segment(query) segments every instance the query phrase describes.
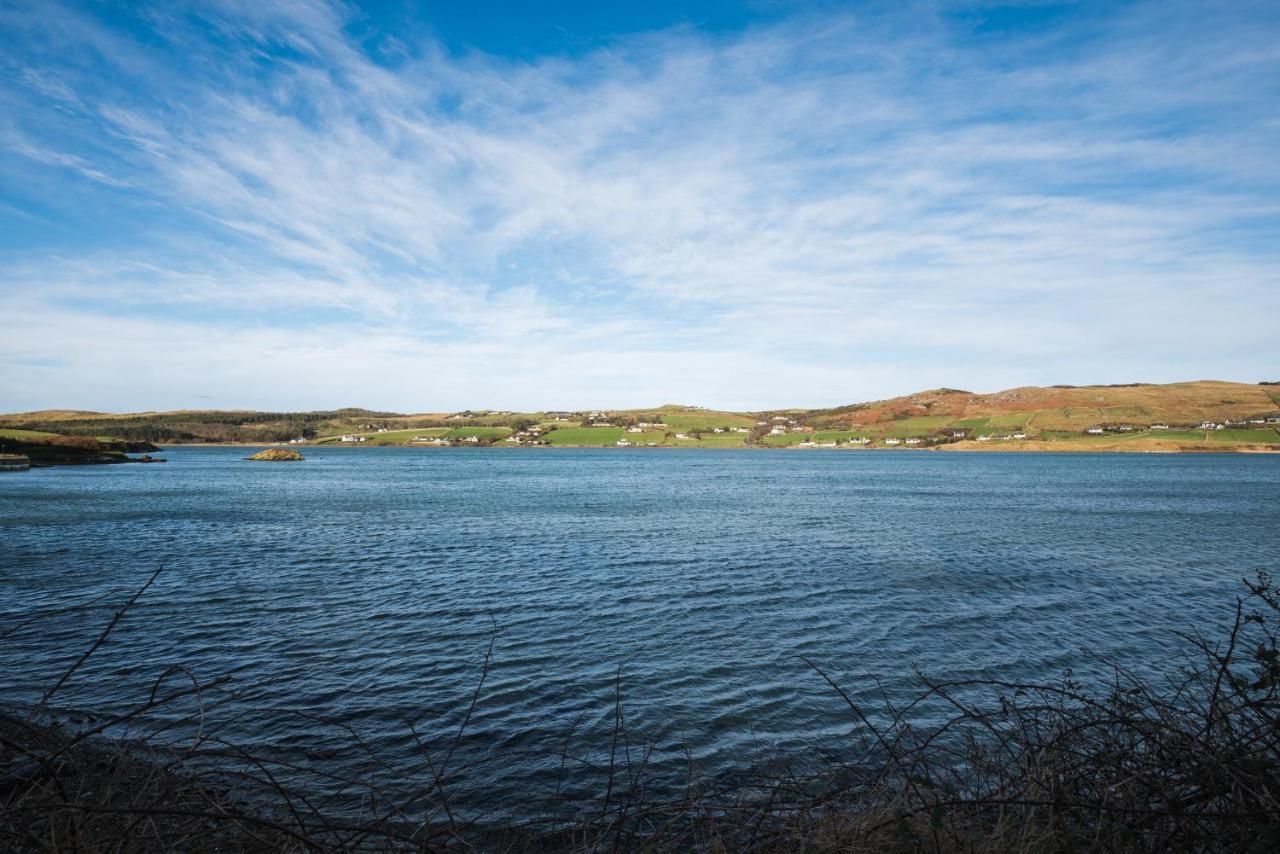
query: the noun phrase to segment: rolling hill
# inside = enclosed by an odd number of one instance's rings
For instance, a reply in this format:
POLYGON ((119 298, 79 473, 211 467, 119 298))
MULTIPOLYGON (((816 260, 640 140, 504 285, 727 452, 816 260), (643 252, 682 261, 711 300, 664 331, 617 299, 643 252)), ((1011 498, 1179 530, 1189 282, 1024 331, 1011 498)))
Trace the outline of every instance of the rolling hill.
POLYGON ((1280 449, 1280 385, 1206 380, 1167 384, 1025 387, 984 394, 943 387, 895 398, 824 409, 786 409, 751 412, 726 412, 673 404, 650 409, 555 412, 474 411, 408 414, 353 408, 303 412, 191 410, 118 414, 61 409, 0 415, 0 428, 173 444, 217 442, 263 444, 299 439, 322 444, 500 444, 607 445, 837 447, 913 446, 970 449, 1215 450, 1280 449))

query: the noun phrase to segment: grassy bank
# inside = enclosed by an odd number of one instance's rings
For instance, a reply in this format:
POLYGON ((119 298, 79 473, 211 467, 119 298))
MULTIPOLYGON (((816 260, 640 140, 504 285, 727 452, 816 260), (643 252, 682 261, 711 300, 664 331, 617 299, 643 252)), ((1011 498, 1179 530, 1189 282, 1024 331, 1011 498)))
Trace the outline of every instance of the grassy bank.
MULTIPOLYGON (((782 763, 722 780, 701 780, 692 772, 683 791, 651 786, 648 765, 652 750, 627 729, 624 703, 616 701, 608 764, 594 793, 511 805, 510 815, 474 822, 455 798, 455 752, 484 697, 489 657, 455 736, 440 743, 422 743, 419 769, 390 796, 384 782, 392 767, 348 729, 348 750, 369 758, 378 773, 340 781, 363 804, 358 815, 328 813, 303 790, 281 782, 300 768, 226 741, 204 723, 204 703, 183 738, 170 737, 173 704, 212 697, 219 682, 203 684, 178 667, 165 670, 133 710, 108 719, 84 715, 76 726, 58 725, 49 714, 60 691, 109 636, 144 586, 46 692, 36 709, 0 719, 0 848, 33 851, 530 850, 957 852, 1265 852, 1280 846, 1280 659, 1277 648, 1280 590, 1264 575, 1247 584, 1224 634, 1171 637, 1181 651, 1167 681, 1149 682, 1116 663, 1110 685, 1090 689, 1065 678, 1036 685, 984 680, 949 681, 919 674, 919 696, 912 702, 867 710, 814 664, 811 670, 847 708, 852 732, 842 757, 806 757, 803 774, 782 763), (930 704, 951 710, 941 723, 918 725, 919 710, 930 704), (124 742, 105 737, 124 728, 136 736, 124 742)), ((566 748, 561 770, 586 769, 566 748)))

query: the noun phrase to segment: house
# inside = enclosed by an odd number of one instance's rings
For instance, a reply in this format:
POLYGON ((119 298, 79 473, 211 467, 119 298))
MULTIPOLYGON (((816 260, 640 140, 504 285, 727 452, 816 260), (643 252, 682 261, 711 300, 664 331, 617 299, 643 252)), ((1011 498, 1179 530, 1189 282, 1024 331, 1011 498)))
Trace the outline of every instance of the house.
POLYGON ((1207 430, 1214 429, 1218 429, 1219 425, 1214 422, 1210 421, 1205 421, 1201 423, 1200 427, 1207 430))
POLYGON ((977 437, 977 441, 982 442, 987 442, 991 440, 991 436, 987 435, 981 435, 977 437))
POLYGON ((807 439, 798 443, 798 447, 812 447, 816 444, 811 440, 807 439))
POLYGON ((683 433, 677 433, 675 436, 676 439, 681 440, 689 440, 695 438, 689 434, 683 433))
POLYGON ((836 447, 837 443, 833 441, 824 442, 819 444, 819 447, 830 448, 836 447))
POLYGON ((1086 428, 1086 434, 1095 435, 1101 435, 1105 432, 1104 428, 1098 426, 1086 428))
POLYGON ((340 442, 345 443, 362 443, 366 441, 366 437, 358 435, 349 434, 341 436, 340 442))
POLYGON ((1169 430, 1170 428, 1167 423, 1157 423, 1149 425, 1149 430, 1169 430))
POLYGON ((895 446, 901 444, 901 440, 896 438, 889 438, 885 440, 885 444, 891 446, 895 446))
POLYGON ((916 437, 906 438, 906 445, 917 445, 921 444, 922 440, 916 437))
POLYGON ((961 430, 951 431, 951 438, 963 438, 967 435, 966 431, 961 430))
POLYGON ((725 432, 727 432, 722 428, 716 427, 718 428, 713 428, 713 432, 717 434, 721 434, 725 432))
POLYGON ((785 427, 780 425, 778 425, 771 428, 770 435, 784 435, 787 431, 785 427))
POLYGON ((463 437, 462 441, 470 443, 477 443, 480 441, 480 437, 476 435, 468 435, 470 436, 463 437))
POLYGON ((633 444, 625 438, 621 438, 615 443, 619 447, 629 447, 633 444))
POLYGON ((745 427, 737 427, 735 428, 731 428, 731 432, 738 433, 749 433, 749 429, 745 427))
POLYGON ((1013 440, 1014 439, 1022 440, 1027 438, 1026 434, 1022 432, 1015 432, 1012 436, 1013 440))
POLYGON ((628 433, 638 433, 643 432, 642 427, 638 426, 628 427, 627 430, 628 433))
POLYGON ((300 437, 293 439, 289 440, 289 444, 306 444, 308 440, 304 437, 300 437))

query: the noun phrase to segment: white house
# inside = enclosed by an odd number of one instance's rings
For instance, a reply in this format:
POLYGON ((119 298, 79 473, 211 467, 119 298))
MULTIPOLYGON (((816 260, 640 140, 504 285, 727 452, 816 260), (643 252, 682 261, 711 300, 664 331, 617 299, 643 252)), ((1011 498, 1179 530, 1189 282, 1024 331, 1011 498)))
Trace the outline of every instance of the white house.
POLYGON ((343 435, 339 440, 343 443, 362 443, 366 441, 366 437, 358 435, 349 434, 347 435, 343 435))
POLYGON ((625 438, 621 438, 615 443, 619 447, 629 447, 633 444, 625 438))
POLYGON ((906 445, 917 445, 921 444, 922 440, 920 438, 912 437, 906 439, 906 445))
POLYGON ((1100 435, 1104 433, 1104 427, 1097 426, 1086 429, 1085 433, 1092 435, 1100 435))
POLYGON ((1157 423, 1149 425, 1149 430, 1169 430, 1170 428, 1167 423, 1157 423))
POLYGON ((681 440, 688 440, 694 438, 690 435, 685 433, 677 433, 675 436, 676 439, 681 440))
POLYGON ((885 440, 885 444, 891 446, 895 446, 901 444, 901 440, 896 438, 889 438, 885 440))
POLYGON ((771 428, 770 435, 784 435, 787 431, 784 426, 779 425, 771 428))
POLYGON ((1027 438, 1026 434, 1022 432, 1015 432, 1012 436, 1012 438, 1021 440, 1027 438))
POLYGON ((991 437, 988 435, 981 435, 977 437, 977 441, 982 442, 987 442, 991 440, 991 437))

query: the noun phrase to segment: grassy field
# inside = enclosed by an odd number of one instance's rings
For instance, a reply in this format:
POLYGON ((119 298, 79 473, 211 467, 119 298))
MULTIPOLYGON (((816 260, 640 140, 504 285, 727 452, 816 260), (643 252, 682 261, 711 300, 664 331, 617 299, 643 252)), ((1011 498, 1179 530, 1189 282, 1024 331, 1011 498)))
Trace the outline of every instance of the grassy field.
POLYGON ((1268 444, 1280 444, 1280 434, 1275 429, 1263 428, 1255 428, 1253 429, 1229 429, 1210 431, 1210 441, 1216 443, 1245 443, 1268 444))
POLYGON ((458 427, 447 430, 443 435, 448 439, 463 439, 474 436, 483 439, 494 440, 504 438, 511 434, 512 430, 508 427, 458 427))
POLYGON ((704 447, 742 447, 745 443, 745 434, 727 432, 722 434, 708 433, 703 433, 695 444, 704 447))
POLYGON ((41 431, 20 429, 0 429, 0 438, 5 438, 28 441, 52 438, 61 434, 41 431))
MULTIPOLYGON (((653 416, 661 416, 661 422, 667 425, 675 431, 700 430, 710 430, 716 427, 726 428, 730 427, 751 426, 755 424, 755 419, 751 417, 726 413, 698 413, 692 414, 654 413, 653 416)), ((655 420, 647 418, 645 420, 655 420)))
POLYGON ((577 428, 561 428, 544 434, 544 439, 551 445, 570 445, 597 446, 616 445, 617 441, 625 435, 624 429, 619 427, 581 427, 577 428))

